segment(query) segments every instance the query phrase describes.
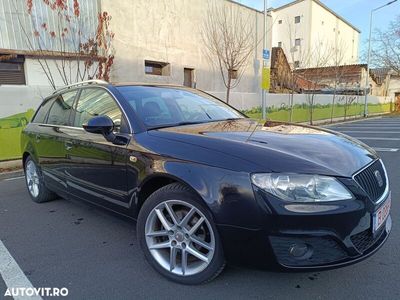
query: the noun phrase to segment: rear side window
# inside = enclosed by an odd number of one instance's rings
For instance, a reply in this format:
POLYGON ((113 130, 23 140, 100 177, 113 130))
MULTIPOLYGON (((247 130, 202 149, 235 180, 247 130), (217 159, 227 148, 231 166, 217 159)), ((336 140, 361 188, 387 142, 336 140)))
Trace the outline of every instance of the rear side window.
POLYGON ((42 103, 34 117, 32 121, 32 122, 37 123, 45 123, 45 121, 47 114, 55 99, 56 98, 52 98, 43 103, 42 103))
POLYGON ((110 117, 116 125, 118 132, 121 125, 122 116, 122 112, 113 98, 108 92, 102 89, 94 89, 88 88, 86 89, 82 89, 78 102, 76 109, 74 123, 74 127, 82 127, 82 125, 86 123, 93 117, 103 115, 110 117))
POLYGON ((50 110, 47 121, 48 124, 56 125, 67 126, 71 125, 69 121, 72 108, 77 92, 77 89, 76 91, 67 92, 60 95, 55 99, 53 104, 50 110))

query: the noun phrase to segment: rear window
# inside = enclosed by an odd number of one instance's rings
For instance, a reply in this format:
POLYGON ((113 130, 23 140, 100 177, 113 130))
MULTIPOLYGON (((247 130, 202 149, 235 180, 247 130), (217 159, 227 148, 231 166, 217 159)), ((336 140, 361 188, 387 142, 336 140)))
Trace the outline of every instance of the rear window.
POLYGON ((47 114, 55 99, 56 98, 52 98, 42 103, 34 117, 32 121, 32 122, 37 123, 45 123, 45 121, 47 114))
POLYGON ((55 100, 50 110, 47 120, 47 124, 66 126, 72 125, 70 123, 70 116, 72 109, 73 104, 78 90, 74 90, 76 91, 67 92, 58 96, 55 100))

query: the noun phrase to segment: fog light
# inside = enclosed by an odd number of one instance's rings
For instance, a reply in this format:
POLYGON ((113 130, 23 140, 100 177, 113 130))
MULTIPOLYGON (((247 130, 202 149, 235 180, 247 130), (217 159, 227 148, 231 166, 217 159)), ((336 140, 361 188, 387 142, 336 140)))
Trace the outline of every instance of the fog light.
POLYGON ((313 252, 312 248, 310 245, 303 243, 298 243, 291 245, 289 248, 289 254, 293 257, 299 259, 307 259, 311 257, 313 252))

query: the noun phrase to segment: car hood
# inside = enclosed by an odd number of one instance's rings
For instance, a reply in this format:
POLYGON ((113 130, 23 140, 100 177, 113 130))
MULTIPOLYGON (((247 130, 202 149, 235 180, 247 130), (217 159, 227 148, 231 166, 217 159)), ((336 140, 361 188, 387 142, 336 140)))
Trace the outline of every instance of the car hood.
POLYGON ((262 125, 252 119, 239 119, 237 120, 203 123, 199 124, 165 128, 148 131, 150 135, 177 141, 224 153, 229 156, 250 162, 252 166, 257 166, 253 172, 261 171, 321 174, 348 177, 378 157, 375 151, 361 142, 340 133, 315 127, 281 122, 268 122, 262 125))

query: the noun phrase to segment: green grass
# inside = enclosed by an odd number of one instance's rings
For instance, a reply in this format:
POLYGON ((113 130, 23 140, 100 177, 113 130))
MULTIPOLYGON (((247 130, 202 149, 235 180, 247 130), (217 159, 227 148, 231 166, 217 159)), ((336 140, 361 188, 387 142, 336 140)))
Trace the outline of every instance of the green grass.
MULTIPOLYGON (((295 105, 293 111, 292 122, 308 122, 310 119, 310 111, 306 105, 295 105)), ((290 117, 290 110, 287 108, 280 109, 274 108, 269 108, 267 114, 268 119, 272 120, 281 121, 289 121, 290 117)), ((323 120, 331 118, 332 109, 332 105, 317 105, 313 111, 313 120, 323 120)), ((381 113, 390 111, 390 103, 385 104, 368 104, 369 113, 381 113)), ((349 106, 347 110, 347 117, 361 116, 363 112, 364 105, 358 104, 354 104, 349 106)), ((333 112, 333 118, 339 118, 344 117, 345 113, 345 109, 344 105, 335 105, 333 112)), ((261 119, 261 108, 256 108, 248 111, 244 111, 245 114, 251 118, 257 119, 261 119)))
POLYGON ((20 139, 21 133, 27 122, 30 121, 34 113, 32 109, 28 110, 28 111, 3 118, 0 119, 0 160, 6 160, 21 158, 20 139))

